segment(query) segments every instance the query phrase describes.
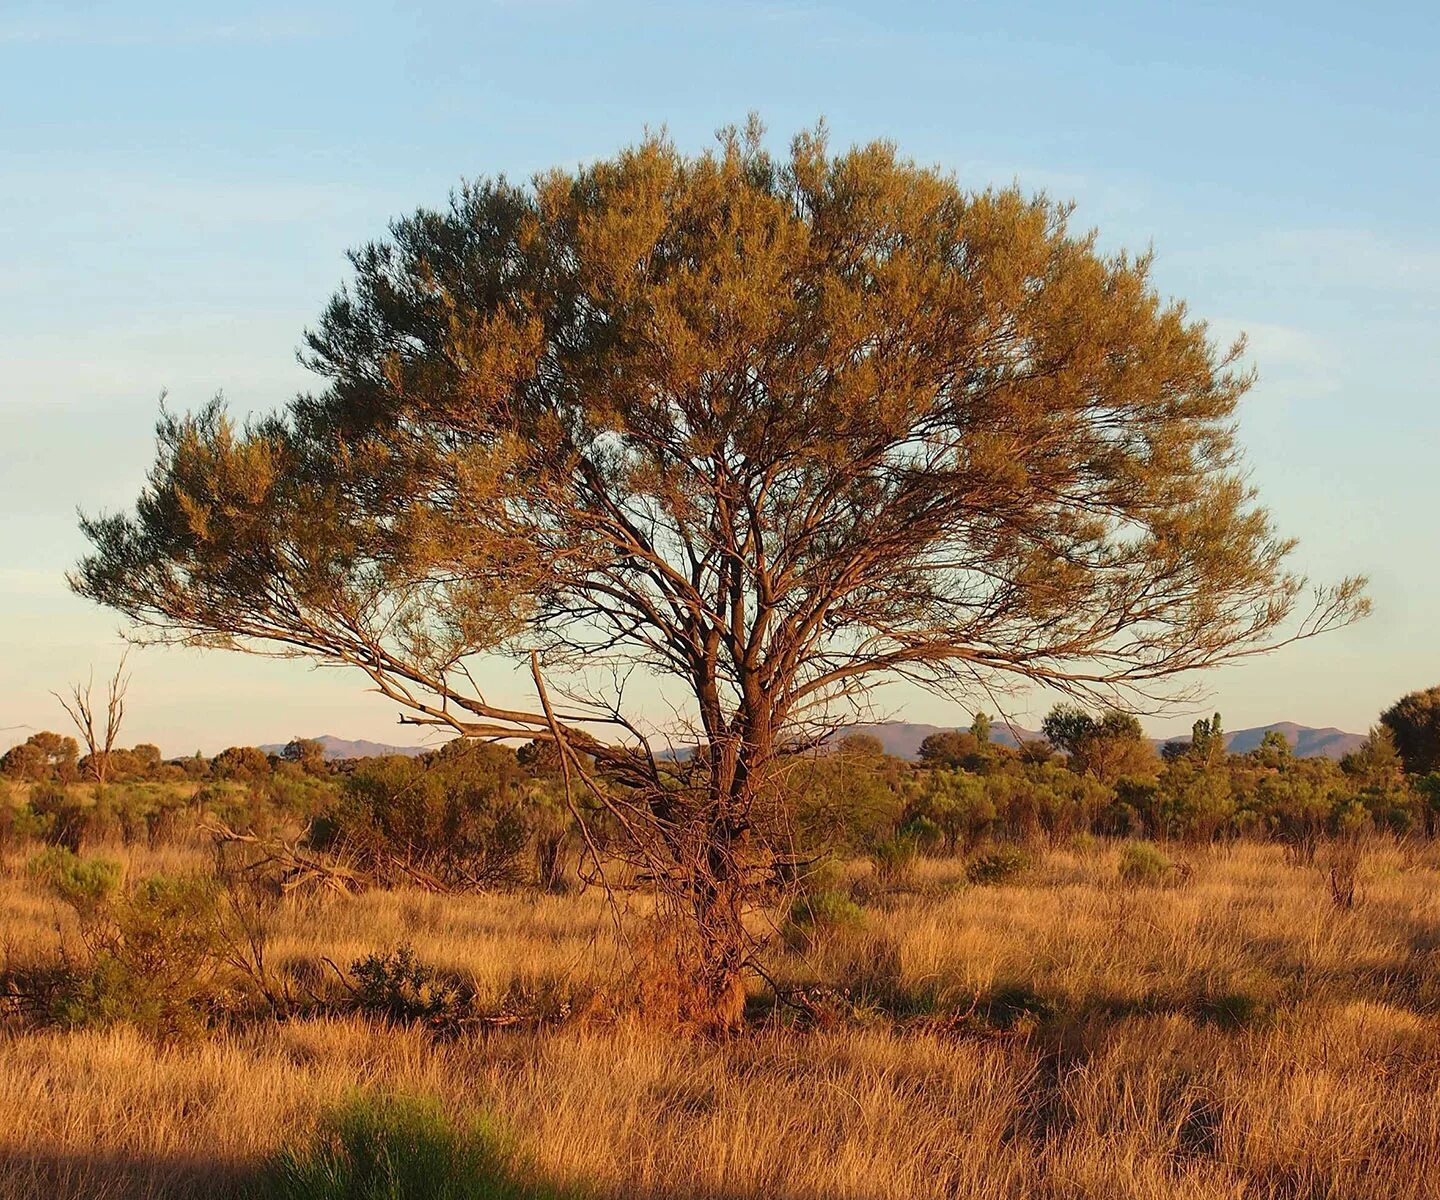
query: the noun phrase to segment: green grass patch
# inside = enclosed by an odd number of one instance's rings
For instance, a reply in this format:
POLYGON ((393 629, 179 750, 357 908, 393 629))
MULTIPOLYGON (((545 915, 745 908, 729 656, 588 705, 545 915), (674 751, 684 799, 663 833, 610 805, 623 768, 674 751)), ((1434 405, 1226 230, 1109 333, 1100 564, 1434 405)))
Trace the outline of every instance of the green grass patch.
POLYGON ((436 1100, 419 1097, 381 1097, 362 1095, 330 1117, 309 1145, 283 1152, 265 1166, 252 1192, 253 1200, 580 1200, 581 1193, 539 1181, 506 1138, 489 1121, 478 1117, 463 1121, 452 1119, 436 1100))

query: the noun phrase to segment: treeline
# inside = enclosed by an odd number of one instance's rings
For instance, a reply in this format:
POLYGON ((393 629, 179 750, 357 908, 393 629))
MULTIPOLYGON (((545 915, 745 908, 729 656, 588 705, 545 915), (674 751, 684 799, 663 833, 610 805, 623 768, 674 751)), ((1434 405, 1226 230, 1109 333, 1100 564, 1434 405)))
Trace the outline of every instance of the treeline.
POLYGON ((1376 830, 1433 837, 1440 833, 1440 773, 1408 774, 1389 730, 1379 725, 1360 750, 1340 761, 1296 757, 1282 735, 1270 734, 1259 748, 1244 754, 1225 754, 1218 716, 1204 723, 1193 743, 1171 744, 1158 753, 1131 718, 1118 714, 1096 716, 1059 709, 1047 722, 1047 740, 1013 748, 988 740, 983 728, 933 735, 921 746, 921 762, 913 766, 887 756, 877 739, 861 735, 844 739, 837 754, 806 765, 795 784, 802 800, 801 829, 842 832, 853 852, 895 852, 894 842, 907 843, 918 852, 968 853, 987 840, 1058 842, 1079 835, 1202 842, 1243 836, 1283 840, 1308 856, 1321 838, 1376 830))
POLYGON ((1043 722, 1043 738, 1012 747, 992 741, 990 717, 978 713, 970 729, 934 734, 922 743, 918 765, 888 756, 877 738, 857 734, 842 740, 836 753, 796 767, 789 782, 799 804, 799 829, 811 845, 837 838, 851 852, 890 855, 914 852, 963 853, 990 839, 1024 842, 1084 835, 1203 842, 1242 836, 1282 840, 1308 858, 1321 838, 1373 831, 1428 837, 1440 836, 1440 691, 1439 687, 1407 696, 1384 712, 1360 749, 1338 761, 1296 757, 1282 734, 1273 731, 1250 753, 1228 754, 1220 714, 1195 722, 1190 740, 1169 742, 1157 750, 1132 715, 1116 712, 1094 714, 1073 705, 1057 705, 1043 722))
MULTIPOLYGON (((970 854, 987 841, 1058 842, 1080 835, 1201 842, 1240 837, 1279 839, 1307 858, 1321 839, 1373 830, 1424 838, 1440 835, 1440 698, 1439 688, 1407 697, 1385 713, 1360 749, 1339 761, 1297 758, 1283 736, 1273 732, 1248 754, 1227 754, 1220 716, 1196 722, 1191 740, 1154 748, 1133 716, 1057 706, 1044 721, 1044 738, 1012 748, 991 739, 989 718, 979 713, 970 728, 927 737, 916 764, 889 756, 876 738, 845 736, 832 751, 790 762, 778 784, 786 803, 774 807, 804 855, 970 854)), ((103 764, 78 755, 75 740, 42 732, 0 758, 0 773, 19 784, 0 808, 0 838, 29 836, 80 852, 89 842, 192 839, 201 826, 283 841, 346 862, 379 882, 416 882, 448 890, 525 884, 558 890, 574 882, 583 844, 603 851, 611 833, 603 811, 578 791, 567 800, 556 755, 544 742, 518 747, 458 740, 427 754, 326 762, 319 743, 297 738, 276 756, 251 747, 164 761, 152 745, 111 751, 103 764), (585 838, 570 806, 581 806, 585 838)))

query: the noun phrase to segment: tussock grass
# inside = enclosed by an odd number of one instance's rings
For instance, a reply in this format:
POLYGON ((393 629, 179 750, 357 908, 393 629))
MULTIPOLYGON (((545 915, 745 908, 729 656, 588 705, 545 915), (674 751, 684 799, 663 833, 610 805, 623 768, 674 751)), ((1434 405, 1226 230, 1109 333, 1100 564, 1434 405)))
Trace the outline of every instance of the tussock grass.
MULTIPOLYGON (((429 1097, 456 1130, 485 1113, 513 1133, 513 1152, 529 1174, 509 1182, 615 1199, 776 1197, 782 1200, 905 1200, 936 1197, 1238 1200, 1243 1197, 1421 1200, 1435 1195, 1440 1162, 1440 879, 1432 851, 1383 845, 1366 854, 1359 906, 1337 910, 1323 869, 1287 866, 1278 847, 1243 846, 1167 852, 1190 868, 1178 885, 1137 890, 1120 882, 1118 846, 1042 854, 1022 877, 984 887, 950 888, 965 864, 921 859, 902 890, 867 895, 864 926, 838 928, 821 946, 777 950, 781 983, 862 975, 891 1008, 869 1021, 805 1030, 780 1018, 728 1043, 680 1038, 625 1019, 436 1041, 424 1031, 347 1016, 246 1025, 159 1047, 129 1029, 9 1032, 0 1046, 0 1198, 250 1195, 265 1162, 334 1140, 333 1114, 364 1095, 429 1097)), ((326 956, 339 963, 397 943, 496 996, 521 977, 549 974, 605 981, 614 937, 596 896, 442 898, 393 891, 322 904, 286 902, 275 943, 295 963, 326 956)), ((12 856, 0 880, 0 913, 11 955, 54 947, 57 916, 12 856)), ((156 869, 138 849, 121 856, 130 871, 156 869)))

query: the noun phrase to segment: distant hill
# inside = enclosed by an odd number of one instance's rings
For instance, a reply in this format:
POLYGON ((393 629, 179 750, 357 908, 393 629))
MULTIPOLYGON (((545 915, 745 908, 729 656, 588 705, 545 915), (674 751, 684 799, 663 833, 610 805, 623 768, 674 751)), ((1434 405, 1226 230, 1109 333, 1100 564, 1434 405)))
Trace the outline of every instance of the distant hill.
POLYGON ((1238 731, 1225 736, 1227 749, 1234 753, 1243 753, 1258 747, 1266 733, 1273 730, 1283 734, 1298 757, 1324 757, 1336 760, 1360 748, 1366 739, 1366 735, 1345 732, 1333 727, 1316 728, 1301 726, 1291 722, 1279 722, 1271 725, 1238 731))
MULTIPOLYGON (((1245 753, 1258 747, 1267 732, 1274 730, 1282 733, 1298 757, 1324 757, 1336 760, 1360 747, 1365 735, 1350 733, 1331 727, 1317 728, 1302 726, 1292 722, 1279 722, 1274 724, 1229 732, 1226 736, 1226 748, 1233 753, 1245 753)), ((909 760, 918 759, 920 743, 930 735, 947 731, 947 727, 907 722, 886 722, 856 726, 847 732, 865 734, 879 739, 889 754, 909 760)), ((1014 746, 1021 740, 1041 739, 1042 735, 1037 731, 1018 726, 1010 728, 997 721, 992 728, 992 739, 998 743, 1014 746)), ((1188 738, 1151 739, 1158 746, 1169 740, 1188 742, 1188 738)))
MULTIPOLYGON (((925 738, 935 734, 949 731, 949 727, 907 722, 884 722, 856 726, 846 730, 845 734, 861 734, 878 738, 888 754, 904 759, 918 760, 920 746, 925 738)), ((1015 725, 1013 735, 1010 729, 997 722, 992 727, 992 741, 1014 747, 1019 741, 1039 739, 1042 734, 1015 725)))
MULTIPOLYGON (((328 761, 358 758, 399 755, 413 757, 436 748, 435 746, 395 746, 363 740, 348 740, 329 735, 323 735, 314 739, 324 746, 324 757, 328 761)), ((287 743, 261 745, 259 748, 269 754, 281 754, 287 743)))
MULTIPOLYGON (((1324 757, 1336 760, 1360 747, 1365 737, 1331 727, 1313 728, 1289 722, 1279 723, 1231 732, 1226 735, 1226 748, 1234 753, 1244 753, 1257 748, 1267 731, 1276 730, 1283 734, 1298 757, 1324 757)), ((892 756, 914 761, 918 759, 920 744, 930 735, 947 731, 948 727, 910 722, 884 722, 854 726, 846 732, 875 736, 892 756)), ((433 746, 395 746, 363 740, 346 740, 329 734, 314 739, 323 744, 325 757, 328 761, 392 755, 417 756, 437 747, 433 746)), ((998 743, 1014 746, 1020 741, 1042 739, 1041 732, 1020 726, 1008 727, 996 721, 992 728, 992 739, 998 743)), ((270 754, 281 754, 285 743, 263 745, 259 748, 270 754)), ((1151 739, 1158 746, 1170 739, 1151 739)), ((1189 741, 1185 737, 1172 740, 1189 741)))

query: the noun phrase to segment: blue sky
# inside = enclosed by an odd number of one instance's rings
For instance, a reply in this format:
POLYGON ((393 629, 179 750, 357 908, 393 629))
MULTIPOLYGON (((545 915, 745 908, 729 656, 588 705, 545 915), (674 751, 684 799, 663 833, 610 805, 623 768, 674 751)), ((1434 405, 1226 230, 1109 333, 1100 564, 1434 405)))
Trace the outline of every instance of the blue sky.
MULTIPOLYGON (((889 136, 914 158, 953 169, 966 184, 1010 183, 1071 198, 1108 247, 1156 248, 1156 282, 1226 334, 1247 329, 1261 378, 1241 416, 1255 480, 1284 530, 1302 539, 1295 564, 1318 579, 1369 572, 1377 613, 1362 626, 1208 679, 1229 728, 1283 719, 1363 730, 1401 692, 1440 682, 1432 613, 1440 585, 1440 428, 1435 351, 1440 345, 1440 110, 1440 6, 1415 4, 588 3, 578 0, 256 6, 107 3, 0 3, 0 726, 58 727, 63 717, 47 690, 116 659, 118 620, 67 594, 61 574, 83 549, 74 512, 128 504, 148 468, 158 394, 187 409, 222 389, 239 412, 272 409, 306 382, 293 357, 301 332, 346 273, 342 254, 418 204, 440 204, 460 178, 503 172, 513 177, 606 154, 662 123, 684 148, 702 149, 716 128, 758 110, 778 143, 823 114, 837 143, 889 136)), ((321 732, 401 740, 393 709, 342 673, 232 655, 147 651, 134 655, 129 740, 154 740, 170 753, 321 732)), ((956 721, 960 707, 898 693, 886 703, 913 720, 956 721)), ((1050 701, 1039 697, 1015 711, 1033 725, 1050 701)), ((1157 733, 1189 726, 1179 715, 1149 723, 1157 733)))

